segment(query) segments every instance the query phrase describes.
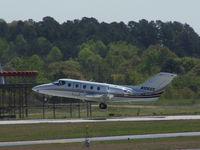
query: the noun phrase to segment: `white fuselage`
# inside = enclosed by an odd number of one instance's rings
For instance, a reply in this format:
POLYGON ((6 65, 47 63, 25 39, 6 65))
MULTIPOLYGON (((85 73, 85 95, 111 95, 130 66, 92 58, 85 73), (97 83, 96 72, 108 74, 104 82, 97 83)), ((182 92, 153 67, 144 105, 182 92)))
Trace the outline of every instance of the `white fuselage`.
POLYGON ((39 93, 40 93, 53 96, 65 97, 79 99, 89 101, 96 101, 100 102, 117 101, 153 101, 158 99, 162 93, 162 92, 153 93, 148 91, 141 90, 131 88, 127 86, 123 86, 104 83, 93 82, 87 81, 68 79, 61 79, 55 82, 41 85, 34 87, 33 90, 39 93))

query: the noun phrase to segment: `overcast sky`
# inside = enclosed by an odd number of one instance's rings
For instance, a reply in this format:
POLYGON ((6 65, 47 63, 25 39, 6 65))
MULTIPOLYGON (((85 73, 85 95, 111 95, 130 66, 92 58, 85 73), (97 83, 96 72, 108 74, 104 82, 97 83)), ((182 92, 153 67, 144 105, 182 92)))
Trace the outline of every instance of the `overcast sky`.
POLYGON ((48 16, 52 17, 59 22, 62 23, 68 20, 80 19, 83 17, 92 17, 96 18, 100 22, 104 21, 109 23, 115 21, 119 22, 122 21, 126 23, 130 21, 137 21, 142 19, 153 20, 160 20, 164 22, 169 21, 176 21, 189 24, 200 36, 200 0, 0 0, 0 18, 4 20, 9 23, 15 20, 25 20, 32 19, 35 21, 41 21, 43 17, 48 16))

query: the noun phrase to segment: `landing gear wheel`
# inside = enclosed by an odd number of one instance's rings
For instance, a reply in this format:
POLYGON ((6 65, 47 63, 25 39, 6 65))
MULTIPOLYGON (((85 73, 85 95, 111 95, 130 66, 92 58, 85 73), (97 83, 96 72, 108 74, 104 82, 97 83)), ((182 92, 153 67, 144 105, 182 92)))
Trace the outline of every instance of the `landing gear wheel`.
POLYGON ((108 106, 104 103, 100 103, 99 106, 100 109, 106 109, 107 107, 108 106))

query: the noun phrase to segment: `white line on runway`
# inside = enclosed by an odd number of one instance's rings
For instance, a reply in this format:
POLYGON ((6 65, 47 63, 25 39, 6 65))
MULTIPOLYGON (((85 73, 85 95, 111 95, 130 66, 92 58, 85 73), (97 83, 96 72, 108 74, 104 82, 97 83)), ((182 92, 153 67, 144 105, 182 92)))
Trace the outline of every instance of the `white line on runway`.
MULTIPOLYGON (((140 139, 157 138, 177 137, 188 136, 200 136, 200 132, 183 132, 181 133, 168 133, 154 134, 136 135, 130 135, 118 136, 100 137, 95 137, 89 138, 89 141, 101 141, 118 140, 123 140, 140 139)), ((64 139, 46 140, 30 141, 26 141, 8 142, 0 142, 0 147, 13 146, 31 145, 46 144, 66 143, 84 142, 85 140, 85 138, 74 138, 72 139, 64 139)))
POLYGON ((0 121, 0 125, 11 124, 30 124, 47 123, 80 123, 87 122, 85 123, 94 122, 108 122, 125 121, 158 121, 175 120, 196 120, 200 119, 200 115, 181 115, 179 116, 149 116, 133 117, 115 118, 107 118, 109 119, 104 118, 86 119, 49 119, 31 120, 8 120, 0 121))

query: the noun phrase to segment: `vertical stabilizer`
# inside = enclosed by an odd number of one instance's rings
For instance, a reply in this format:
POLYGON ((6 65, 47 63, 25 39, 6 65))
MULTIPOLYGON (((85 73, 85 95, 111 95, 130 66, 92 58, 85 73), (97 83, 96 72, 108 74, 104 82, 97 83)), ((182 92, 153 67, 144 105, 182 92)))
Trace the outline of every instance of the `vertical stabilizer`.
POLYGON ((154 93, 159 91, 163 91, 168 84, 172 81, 175 76, 176 78, 176 74, 162 72, 160 73, 159 73, 150 79, 143 83, 139 85, 133 86, 132 87, 135 91, 139 91, 141 93, 145 93, 143 92, 150 93, 154 93))
POLYGON ((159 73, 153 77, 149 80, 140 85, 141 87, 141 89, 149 91, 160 91, 164 89, 172 80, 175 76, 176 78, 176 74, 162 72, 160 73, 159 73))
MULTIPOLYGON (((3 76, 0 76, 0 84, 5 84, 5 81, 3 76)), ((0 62, 0 72, 2 72, 2 67, 0 62)))

